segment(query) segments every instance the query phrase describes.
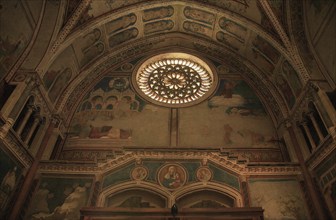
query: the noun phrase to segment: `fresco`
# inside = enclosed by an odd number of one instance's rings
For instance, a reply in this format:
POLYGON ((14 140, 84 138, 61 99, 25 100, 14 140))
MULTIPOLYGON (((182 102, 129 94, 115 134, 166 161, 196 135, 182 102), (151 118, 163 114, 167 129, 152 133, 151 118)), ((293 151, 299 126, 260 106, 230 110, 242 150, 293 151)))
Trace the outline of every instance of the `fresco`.
POLYGON ((1 150, 5 147, 1 142, 0 144, 0 185, 0 219, 5 213, 6 215, 6 208, 8 204, 9 204, 18 185, 19 180, 22 176, 22 166, 19 164, 12 158, 3 150, 1 150))
POLYGON ((39 185, 37 189, 34 193, 30 202, 29 208, 27 212, 26 219, 38 220, 39 219, 51 220, 66 219, 80 219, 80 214, 79 210, 83 207, 87 206, 88 201, 90 194, 93 179, 79 177, 73 178, 47 177, 42 177, 40 181, 39 185))
MULTIPOLYGON (((104 177, 102 186, 104 190, 105 189, 114 185, 120 184, 124 182, 130 181, 132 176, 132 173, 138 169, 134 164, 129 164, 129 165, 122 167, 115 171, 108 174, 104 177)), ((145 167, 144 169, 146 169, 145 167)))
POLYGON ((257 1, 257 6, 259 9, 260 14, 261 18, 260 23, 261 27, 267 32, 280 43, 282 43, 282 42, 277 32, 273 26, 272 22, 270 20, 264 10, 259 1, 257 1))
POLYGON ((233 80, 221 79, 219 87, 215 94, 211 99, 196 106, 185 108, 179 110, 179 146, 186 146, 190 147, 203 146, 222 146, 226 148, 279 148, 279 142, 272 121, 266 113, 262 104, 259 99, 250 87, 243 80, 233 80))
POLYGON ((262 207, 264 210, 264 216, 265 220, 296 219, 300 220, 309 219, 307 211, 304 197, 301 191, 299 183, 295 180, 291 179, 249 179, 249 187, 251 206, 254 207, 262 207))
POLYGON ((86 65, 102 54, 105 50, 105 46, 104 39, 102 31, 98 28, 95 28, 90 32, 83 36, 83 37, 79 38, 72 44, 79 63, 80 67, 82 67, 86 65))
POLYGON ((161 185, 169 189, 170 190, 174 190, 179 188, 183 186, 185 183, 187 179, 186 174, 186 172, 183 167, 177 164, 166 164, 159 170, 158 175, 158 180, 160 184, 161 185))
POLYGON ((118 193, 113 194, 111 195, 106 199, 105 206, 110 207, 136 208, 166 208, 166 199, 152 192, 138 188, 140 189, 134 189, 128 190, 118 193))
POLYGON ((161 20, 156 22, 146 23, 144 27, 144 33, 145 35, 159 32, 171 30, 174 26, 174 22, 170 20, 161 20))
POLYGON ((144 167, 141 166, 134 168, 132 171, 131 175, 134 180, 144 180, 148 175, 148 170, 144 167))
POLYGON ((285 61, 282 65, 282 72, 284 76, 285 76, 288 81, 289 84, 293 90, 296 97, 298 97, 299 96, 302 89, 302 85, 297 73, 292 66, 288 61, 285 61))
MULTIPOLYGON (((139 98, 131 89, 128 77, 105 77, 90 90, 81 102, 72 120, 70 128, 69 140, 74 143, 78 140, 100 139, 106 141, 110 140, 110 146, 119 146, 124 144, 141 146, 142 145, 149 146, 153 145, 157 146, 168 145, 169 141, 169 131, 168 126, 169 110, 164 108, 157 107, 146 103, 139 98), (143 121, 147 122, 145 125, 143 121), (154 136, 157 138, 152 138, 154 136)), ((93 140, 92 144, 96 144, 93 140)))
POLYGON ((251 58, 255 63, 257 67, 258 67, 270 76, 273 72, 276 65, 280 57, 280 53, 271 45, 265 40, 259 36, 256 36, 252 43, 251 52, 252 52, 250 56, 251 58))
POLYGON ((213 25, 215 18, 214 14, 201 10, 194 8, 189 7, 185 7, 184 11, 184 15, 189 19, 201 22, 211 25, 213 25))
POLYGON ((220 31, 221 32, 217 32, 216 37, 216 39, 222 43, 223 43, 227 46, 235 50, 239 50, 240 47, 243 46, 242 42, 240 42, 237 38, 233 37, 230 35, 220 31))
POLYGON ((256 49, 266 57, 274 64, 276 64, 278 61, 280 57, 280 53, 270 44, 265 40, 258 35, 253 41, 252 44, 254 48, 254 50, 256 49))
POLYGON ((169 7, 161 7, 144 10, 142 20, 145 22, 153 20, 162 19, 167 17, 171 17, 174 13, 174 8, 171 6, 167 6, 169 7))
POLYGON ((140 166, 133 163, 131 163, 117 170, 111 172, 104 177, 102 187, 105 189, 131 181, 146 182, 157 185, 157 187, 162 187, 171 193, 176 190, 197 182, 215 182, 220 184, 224 184, 239 191, 240 189, 240 185, 238 177, 219 166, 210 162, 207 166, 203 165, 201 160, 187 161, 168 161, 170 162, 159 160, 143 160, 140 166))
POLYGON ((75 65, 74 62, 74 58, 75 56, 71 47, 69 47, 65 49, 51 65, 43 77, 43 81, 45 89, 49 92, 48 93, 49 97, 52 102, 55 102, 66 86, 73 77, 73 70, 75 65))
POLYGON ((279 74, 278 74, 274 76, 274 79, 275 83, 285 99, 285 100, 287 104, 290 109, 294 106, 295 102, 295 97, 291 88, 288 83, 288 82, 284 76, 279 74))
POLYGON ((197 170, 196 175, 197 179, 202 182, 206 182, 210 180, 212 176, 211 170, 209 168, 205 167, 201 167, 197 170))
POLYGON ((211 37, 213 30, 212 32, 212 28, 209 27, 198 23, 187 21, 186 20, 183 24, 183 28, 188 31, 201 35, 209 37, 211 37))
POLYGON ((105 24, 106 32, 109 35, 115 32, 119 31, 128 27, 135 24, 135 23, 137 19, 136 15, 132 13, 109 22, 105 24))
POLYGON ((212 172, 211 180, 214 182, 219 182, 217 183, 225 184, 238 190, 240 190, 240 185, 238 177, 230 173, 226 170, 223 169, 215 164, 211 163, 208 164, 209 168, 212 172))
POLYGON ((67 84, 71 80, 72 76, 72 71, 70 68, 66 68, 57 76, 51 87, 49 91, 49 96, 51 101, 54 102, 55 102, 60 93, 60 91, 64 91, 63 90, 67 84))
POLYGON ((26 14, 32 13, 27 8, 25 9, 21 2, 11 1, 1 1, 1 17, 4 18, 6 17, 11 18, 10 20, 6 19, 0 19, 0 80, 4 77, 7 72, 17 60, 24 50, 29 42, 33 33, 33 26, 29 23, 26 14))
POLYGON ((223 17, 219 20, 219 24, 221 28, 225 31, 229 33, 237 38, 237 40, 241 41, 243 44, 245 41, 245 40, 247 29, 239 24, 231 20, 226 18, 227 17, 223 17))
POLYGON ((118 33, 109 37, 108 42, 109 40, 109 46, 112 47, 113 47, 120 44, 137 37, 138 33, 138 29, 136 28, 131 28, 124 31, 118 33))

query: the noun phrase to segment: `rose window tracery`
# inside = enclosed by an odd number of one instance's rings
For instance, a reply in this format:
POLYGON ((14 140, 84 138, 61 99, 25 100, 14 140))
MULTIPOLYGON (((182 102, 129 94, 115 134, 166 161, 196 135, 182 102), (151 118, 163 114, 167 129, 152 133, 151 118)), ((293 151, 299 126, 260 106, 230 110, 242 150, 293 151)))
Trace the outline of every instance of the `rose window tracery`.
POLYGON ((157 56, 158 59, 153 58, 148 60, 139 68, 135 79, 138 89, 147 97, 148 97, 157 104, 161 103, 167 106, 178 106, 187 104, 198 100, 208 93, 213 86, 214 78, 210 68, 201 60, 191 55, 186 56, 185 54, 179 53, 180 57, 175 54, 169 58, 169 54, 162 56, 157 56))

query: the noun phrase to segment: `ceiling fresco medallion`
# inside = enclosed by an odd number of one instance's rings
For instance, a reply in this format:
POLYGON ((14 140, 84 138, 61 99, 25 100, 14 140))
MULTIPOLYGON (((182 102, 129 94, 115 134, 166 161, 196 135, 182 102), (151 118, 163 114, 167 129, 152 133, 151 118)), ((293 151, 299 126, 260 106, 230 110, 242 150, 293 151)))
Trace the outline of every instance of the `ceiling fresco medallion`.
POLYGON ((131 175, 132 179, 137 180, 143 180, 148 176, 148 172, 146 168, 141 166, 137 167, 136 167, 132 170, 131 175))
POLYGON ((165 53, 150 58, 143 62, 137 70, 136 74, 133 74, 133 85, 141 96, 152 103, 168 107, 184 107, 193 105, 202 102, 213 93, 217 83, 217 78, 210 67, 206 62, 195 56, 184 53, 165 53))
POLYGON ((177 164, 166 164, 159 170, 158 175, 159 184, 171 190, 173 190, 177 189, 181 187, 185 184, 187 178, 186 176, 186 172, 184 169, 184 168, 177 164))
POLYGON ((210 180, 212 177, 212 173, 210 169, 206 167, 202 167, 198 169, 196 173, 196 176, 198 180, 202 182, 206 182, 210 180))

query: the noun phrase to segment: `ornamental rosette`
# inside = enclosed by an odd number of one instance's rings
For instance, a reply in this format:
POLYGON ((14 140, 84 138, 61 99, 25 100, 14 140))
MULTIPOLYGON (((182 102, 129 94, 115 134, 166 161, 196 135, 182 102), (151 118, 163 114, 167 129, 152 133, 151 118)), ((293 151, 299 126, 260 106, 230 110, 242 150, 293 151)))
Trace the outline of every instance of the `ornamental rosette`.
POLYGON ((143 63, 138 70, 135 79, 136 88, 137 88, 142 96, 157 104, 161 104, 165 106, 178 107, 188 106, 197 101, 203 100, 208 93, 212 90, 214 82, 214 78, 211 70, 205 62, 192 55, 181 53, 170 53, 153 57, 143 63))

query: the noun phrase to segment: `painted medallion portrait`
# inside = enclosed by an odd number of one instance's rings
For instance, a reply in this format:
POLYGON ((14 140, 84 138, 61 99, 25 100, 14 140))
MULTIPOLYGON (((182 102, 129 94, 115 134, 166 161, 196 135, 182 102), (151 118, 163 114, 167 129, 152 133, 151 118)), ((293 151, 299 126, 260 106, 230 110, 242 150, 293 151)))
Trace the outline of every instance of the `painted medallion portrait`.
POLYGON ((132 170, 131 175, 132 179, 137 180, 143 180, 148 176, 148 172, 146 168, 141 166, 137 167, 136 167, 132 170))
POLYGON ((174 190, 184 185, 186 181, 186 173, 184 169, 184 168, 177 164, 166 164, 168 165, 164 165, 160 170, 158 176, 159 184, 169 189, 174 190))
POLYGON ((198 180, 202 182, 206 182, 210 180, 212 176, 211 170, 209 168, 205 167, 202 167, 198 169, 196 173, 196 176, 198 180))

